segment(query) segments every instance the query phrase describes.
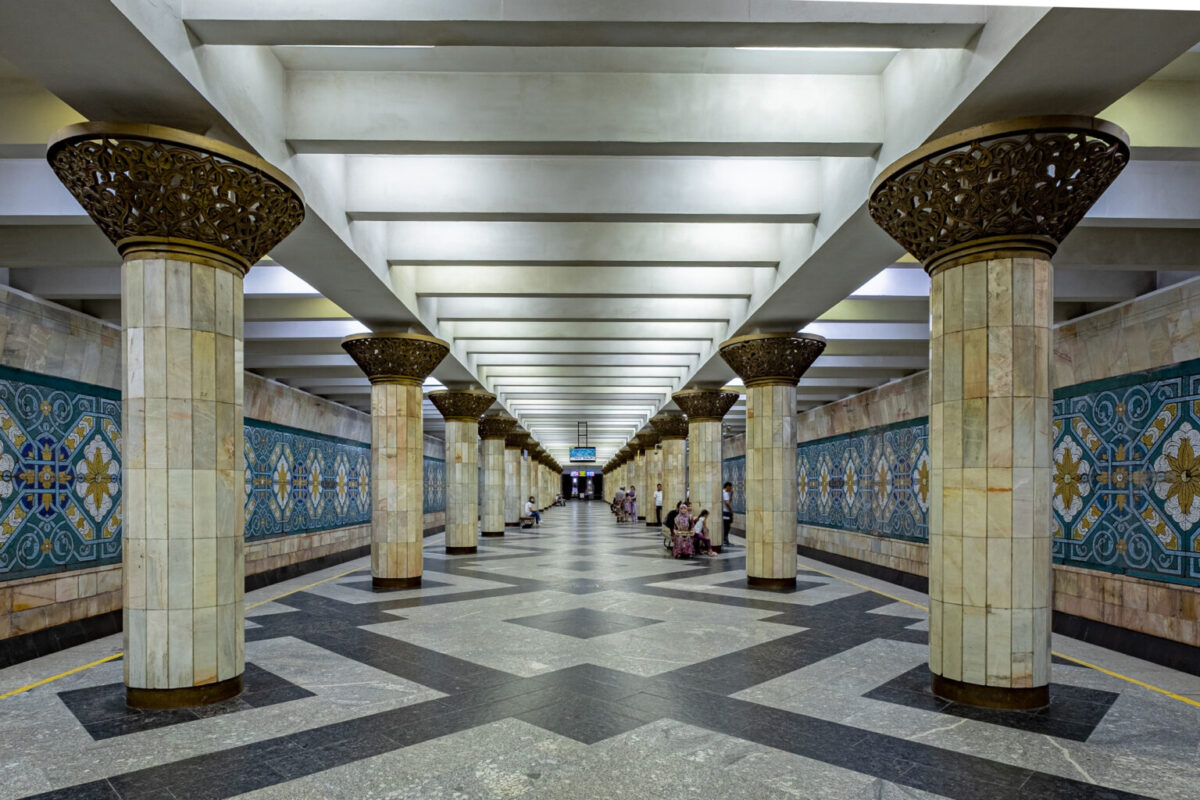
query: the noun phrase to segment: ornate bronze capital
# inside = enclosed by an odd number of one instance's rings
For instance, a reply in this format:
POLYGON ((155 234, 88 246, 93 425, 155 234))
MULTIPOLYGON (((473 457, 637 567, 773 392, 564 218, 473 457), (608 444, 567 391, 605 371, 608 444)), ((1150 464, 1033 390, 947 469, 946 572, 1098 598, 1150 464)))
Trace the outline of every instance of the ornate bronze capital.
POLYGON ((296 228, 304 218, 304 203, 300 190, 285 174, 251 153, 202 136, 162 126, 89 122, 69 126, 55 133, 48 146, 47 160, 59 179, 126 259, 176 257, 210 264, 242 275, 296 228))
POLYGON ((638 434, 638 439, 647 451, 653 450, 659 442, 661 438, 657 432, 652 430, 647 431, 643 431, 638 434))
POLYGON ((510 432, 517 425, 517 420, 509 417, 494 415, 485 415, 479 419, 479 435, 481 439, 506 439, 510 432))
POLYGON ((671 396, 675 402, 686 415, 689 423, 698 422, 720 422, 728 411, 733 407, 740 395, 735 392, 729 392, 718 390, 696 389, 677 392, 671 396))
POLYGON ((722 358, 743 381, 746 387, 773 385, 795 385, 825 348, 827 342, 821 337, 810 334, 784 333, 747 334, 732 338, 722 344, 719 351, 722 358))
POLYGON ((682 414, 667 412, 661 412, 650 419, 650 423, 662 440, 681 439, 686 439, 688 431, 687 421, 682 414))
POLYGON ((520 432, 511 432, 505 435, 505 449, 522 449, 527 439, 527 434, 520 432))
POLYGON ((438 365, 449 351, 449 345, 440 339, 422 334, 395 332, 354 334, 343 339, 341 345, 368 377, 372 384, 391 384, 422 385, 425 379, 438 365))
POLYGON ((488 392, 479 390, 441 390, 428 393, 427 397, 447 421, 461 421, 478 422, 480 418, 495 401, 496 397, 488 392))
POLYGON ((970 128, 932 141, 886 168, 871 186, 869 212, 876 223, 923 264, 928 272, 986 257, 1050 256, 1129 162, 1128 135, 1116 125, 1093 117, 1050 116, 1021 118, 970 128))

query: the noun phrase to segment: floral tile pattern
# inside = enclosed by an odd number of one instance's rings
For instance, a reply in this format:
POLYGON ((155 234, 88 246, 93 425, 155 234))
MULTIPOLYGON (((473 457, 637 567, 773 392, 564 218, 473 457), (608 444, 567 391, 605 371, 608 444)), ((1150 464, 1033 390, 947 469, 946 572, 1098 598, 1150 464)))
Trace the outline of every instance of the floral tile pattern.
MULTIPOLYGON (((0 581, 117 563, 121 560, 120 393, 106 388, 0 366, 0 581)), ((326 530, 370 523, 370 444, 248 419, 244 422, 245 535, 248 540, 326 530)), ((425 513, 445 511, 445 461, 426 455, 423 467, 425 513)))
POLYGON ((446 508, 446 467, 445 460, 425 455, 423 463, 423 510, 425 514, 444 512, 446 508))
POLYGON ((120 561, 120 394, 107 389, 0 367, 0 579, 27 577, 68 568, 97 566, 120 561))
POLYGON ((876 534, 914 541, 928 541, 927 515, 930 488, 927 419, 920 419, 805 443, 796 447, 797 503, 797 521, 802 524, 876 534))
POLYGON ((1055 562, 1130 574, 1139 577, 1200 585, 1200 360, 1163 369, 1078 385, 1055 393, 1053 427, 1052 532, 1055 562))
POLYGON ((722 460, 722 483, 731 482, 733 486, 731 503, 734 513, 744 514, 746 510, 745 503, 745 455, 722 460))
POLYGON ((364 524, 370 522, 370 444, 303 431, 247 418, 244 430, 245 536, 248 541, 279 535, 310 532, 364 524))

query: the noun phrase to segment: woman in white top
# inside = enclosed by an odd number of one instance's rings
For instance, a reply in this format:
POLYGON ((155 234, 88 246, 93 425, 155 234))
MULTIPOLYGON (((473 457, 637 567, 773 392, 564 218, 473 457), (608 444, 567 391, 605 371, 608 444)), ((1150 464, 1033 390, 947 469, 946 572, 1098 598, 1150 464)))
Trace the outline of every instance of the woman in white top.
POLYGON ((701 511, 693 526, 693 532, 696 552, 712 555, 713 551, 709 534, 708 523, 709 511, 706 509, 701 511))

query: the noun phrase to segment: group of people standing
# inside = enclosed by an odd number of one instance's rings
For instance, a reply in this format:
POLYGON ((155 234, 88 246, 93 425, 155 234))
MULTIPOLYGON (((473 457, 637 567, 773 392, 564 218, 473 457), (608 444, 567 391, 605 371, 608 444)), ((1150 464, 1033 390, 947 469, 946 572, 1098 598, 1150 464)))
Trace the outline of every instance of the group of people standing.
POLYGON ((617 523, 636 522, 638 517, 638 506, 635 486, 631 484, 627 491, 625 486, 619 487, 614 497, 612 508, 617 517, 617 523))

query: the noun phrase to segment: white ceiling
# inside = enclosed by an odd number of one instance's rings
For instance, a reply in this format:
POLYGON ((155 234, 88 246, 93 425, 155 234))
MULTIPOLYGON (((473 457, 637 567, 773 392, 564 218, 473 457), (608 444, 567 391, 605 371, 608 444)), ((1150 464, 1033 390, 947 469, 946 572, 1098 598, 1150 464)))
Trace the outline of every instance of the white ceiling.
MULTIPOLYGON (((1055 311, 1061 320, 1143 293, 1200 269, 1200 52, 1200 13, 765 0, 651 0, 599 3, 576 0, 340 0, 114 0, 81 5, 72 0, 0 1, 0 265, 17 287, 112 320, 120 319, 117 256, 42 163, 45 139, 59 125, 84 117, 177 125, 251 147, 297 180, 310 204, 309 218, 246 281, 246 366, 257 373, 365 410, 370 386, 337 343, 348 332, 396 327, 433 332, 454 346, 429 385, 484 385, 565 466, 578 421, 586 421, 603 463, 684 385, 721 386, 733 377, 715 351, 726 337, 756 329, 810 330, 828 337, 830 346, 801 383, 798 408, 809 408, 923 369, 927 359, 927 279, 865 216, 867 188, 878 169, 937 133, 1022 113, 1103 113, 1131 130, 1137 159, 1059 253, 1055 311)), ((441 418, 427 402, 427 427, 436 432, 441 418)), ((732 430, 742 426, 740 403, 728 418, 732 430)))

